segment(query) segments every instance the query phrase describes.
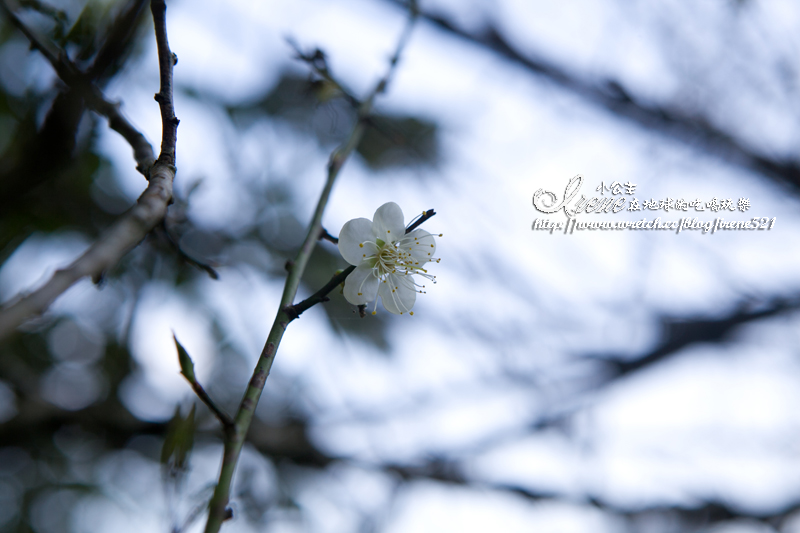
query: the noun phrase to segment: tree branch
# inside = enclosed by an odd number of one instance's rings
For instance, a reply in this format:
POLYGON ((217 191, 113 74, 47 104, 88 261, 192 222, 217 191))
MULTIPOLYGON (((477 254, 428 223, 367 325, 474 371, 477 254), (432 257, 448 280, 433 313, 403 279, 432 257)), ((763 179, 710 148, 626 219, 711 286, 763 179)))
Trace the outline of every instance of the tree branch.
POLYGON ((152 228, 156 226, 165 215, 168 202, 171 198, 174 173, 162 165, 153 166, 149 185, 137 202, 137 204, 102 234, 100 238, 82 255, 65 269, 57 270, 46 284, 32 293, 0 309, 0 339, 4 338, 25 321, 44 312, 56 298, 80 280, 90 276, 95 279, 99 279, 103 272, 117 264, 121 257, 138 244, 152 228))
MULTIPOLYGON (((580 503, 629 520, 657 514, 672 518, 671 522, 679 521, 679 526, 673 530, 696 531, 720 522, 745 518, 759 521, 774 527, 777 526, 800 509, 800 502, 796 501, 788 504, 781 510, 771 513, 748 514, 730 505, 719 501, 699 499, 698 504, 693 507, 678 505, 655 505, 633 510, 587 495, 580 503)), ((471 487, 476 489, 503 492, 520 496, 531 502, 552 501, 564 501, 570 498, 551 491, 538 491, 519 485, 500 482, 485 482, 475 479, 471 479, 462 473, 463 467, 456 462, 438 460, 434 459, 419 466, 382 465, 378 467, 385 472, 396 475, 404 482, 425 481, 435 481, 444 485, 471 487)))
POLYGON ((650 351, 637 358, 624 357, 616 354, 605 354, 599 353, 588 355, 585 359, 605 361, 611 366, 611 373, 601 385, 605 385, 611 381, 654 365, 676 354, 690 345, 701 343, 721 343, 739 326, 800 308, 800 294, 792 297, 776 299, 757 309, 748 309, 743 305, 724 316, 712 318, 696 317, 679 319, 666 316, 660 318, 663 333, 661 341, 650 351))
POLYGON ((110 74, 116 73, 119 66, 129 50, 129 45, 139 25, 139 21, 144 18, 144 9, 149 0, 128 0, 127 4, 121 8, 113 22, 108 26, 103 43, 94 58, 91 65, 86 70, 86 74, 92 80, 96 80, 101 86, 103 81, 110 74))
POLYGON ((179 121, 174 114, 172 73, 173 67, 177 62, 177 56, 171 52, 168 42, 166 27, 166 5, 164 0, 151 0, 151 10, 153 15, 158 53, 161 88, 155 96, 155 100, 159 103, 162 119, 162 140, 161 151, 158 162, 174 167, 175 163, 177 128, 179 121))
POLYGON ((385 90, 416 20, 416 11, 411 9, 411 15, 400 38, 386 73, 359 107, 357 121, 348 139, 331 155, 328 165, 327 179, 321 194, 304 242, 290 268, 277 314, 236 416, 233 430, 229 432, 226 438, 219 480, 209 505, 209 516, 204 533, 217 533, 226 518, 232 480, 241 451, 257 405, 283 335, 288 325, 293 319, 287 311, 295 297, 301 278, 320 235, 322 218, 334 183, 343 165, 360 141, 366 128, 366 121, 376 96, 385 90))
POLYGON ((299 303, 286 307, 285 311, 289 317, 293 320, 297 318, 304 312, 315 305, 329 300, 327 295, 346 280, 347 276, 354 271, 356 267, 352 265, 344 270, 334 275, 331 280, 315 293, 299 303))
MULTIPOLYGON (((71 162, 75 146, 78 126, 87 106, 78 90, 69 89, 58 94, 50 106, 43 123, 38 129, 33 128, 35 122, 32 108, 23 115, 14 135, 14 140, 4 151, 0 159, 0 211, 25 213, 29 206, 20 199, 43 183, 62 176, 61 170, 71 162)), ((130 53, 137 30, 142 28, 143 6, 150 0, 127 0, 105 32, 105 37, 91 64, 85 71, 89 80, 94 82, 100 87, 118 72, 126 56, 130 53)), ((142 144, 136 156, 140 171, 145 172, 155 158, 151 150, 145 151, 146 144, 142 144)), ((85 57, 91 54, 92 45, 87 44, 76 51, 76 57, 85 57)), ((38 9, 26 1, 23 6, 38 9)), ((62 23, 64 19, 57 19, 57 24, 62 23)), ((89 16, 86 12, 80 18, 89 16)))
POLYGON ((40 51, 45 58, 49 61, 58 75, 67 86, 76 91, 84 100, 88 106, 108 119, 110 128, 122 135, 134 150, 134 158, 137 163, 137 169, 146 176, 155 159, 152 147, 141 132, 136 129, 122 114, 119 109, 119 105, 108 101, 100 90, 68 57, 63 51, 55 49, 22 22, 8 4, 14 5, 12 0, 2 0, 0 6, 11 21, 29 40, 32 47, 40 51))
POLYGON ((295 51, 297 55, 297 59, 304 61, 312 70, 326 82, 333 86, 354 108, 358 109, 362 103, 333 76, 328 69, 325 55, 323 51, 317 48, 313 53, 304 53, 296 42, 292 39, 288 37, 287 42, 295 51))
MULTIPOLYGON (((99 279, 103 272, 117 264, 121 257, 140 242, 165 216, 167 207, 172 197, 172 186, 175 173, 174 160, 177 120, 174 116, 172 100, 172 55, 168 49, 164 19, 165 6, 163 1, 153 1, 154 18, 161 21, 156 26, 161 72, 161 86, 160 95, 163 123, 169 126, 170 131, 163 134, 167 142, 162 144, 167 150, 150 169, 149 185, 138 200, 136 205, 118 220, 82 255, 68 267, 57 271, 43 287, 9 305, 0 308, 0 340, 28 319, 44 312, 56 298, 81 279, 88 277, 99 279), (168 62, 161 61, 162 56, 169 58, 168 62), (155 5, 161 3, 161 10, 155 5)), ((68 78, 75 73, 68 62, 56 58, 59 74, 64 73, 68 78)), ((35 46, 46 49, 46 45, 37 40, 35 46)), ((49 58, 56 57, 48 52, 43 52, 49 58)), ((82 76, 75 76, 71 79, 82 80, 82 76)))

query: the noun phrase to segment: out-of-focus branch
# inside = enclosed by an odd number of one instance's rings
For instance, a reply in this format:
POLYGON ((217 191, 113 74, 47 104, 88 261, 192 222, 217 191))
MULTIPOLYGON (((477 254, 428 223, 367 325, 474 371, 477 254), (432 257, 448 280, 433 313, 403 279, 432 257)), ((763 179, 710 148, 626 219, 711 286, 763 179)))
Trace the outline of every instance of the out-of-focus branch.
MULTIPOLYGON (((724 343, 741 326, 796 310, 800 307, 800 294, 784 298, 777 298, 754 309, 744 304, 726 315, 714 318, 705 318, 701 317, 689 318, 661 317, 660 321, 663 329, 662 338, 655 347, 637 356, 626 356, 615 353, 591 353, 577 358, 582 362, 597 361, 599 368, 592 380, 579 391, 571 391, 566 405, 561 404, 555 409, 538 417, 527 429, 531 433, 549 428, 563 426, 568 419, 585 406, 584 402, 574 402, 575 398, 609 386, 622 378, 648 369, 679 354, 683 349, 696 344, 715 344, 724 343)), ((475 449, 486 449, 507 440, 507 436, 499 435, 483 443, 475 449)))
MULTIPOLYGON (((523 53, 518 50, 490 23, 483 32, 463 30, 444 17, 429 11, 420 11, 420 18, 428 21, 444 31, 471 43, 490 50, 536 75, 541 76, 590 102, 651 131, 655 131, 695 148, 699 145, 712 155, 728 163, 752 170, 766 177, 791 186, 796 193, 800 193, 800 163, 796 160, 781 159, 758 153, 735 139, 727 132, 715 126, 701 116, 689 113, 675 106, 651 104, 636 98, 633 93, 616 80, 608 79, 595 83, 583 80, 553 62, 529 52, 523 53)), ((405 6, 407 2, 400 0, 387 0, 393 4, 405 6)))
POLYGON ((386 73, 358 108, 358 119, 348 139, 332 154, 328 164, 328 175, 303 244, 290 268, 277 314, 260 357, 236 415, 234 427, 227 433, 219 479, 209 506, 209 515, 204 533, 218 533, 223 521, 229 516, 228 506, 232 480, 244 441, 284 332, 293 318, 287 311, 293 302, 303 273, 319 238, 322 227, 322 217, 335 181, 343 165, 360 141, 366 128, 366 121, 376 96, 384 92, 410 35, 416 19, 416 10, 412 9, 409 19, 398 42, 386 73))
MULTIPOLYGON (((749 519, 765 523, 774 527, 778 526, 788 517, 800 510, 800 502, 794 502, 782 510, 773 513, 749 514, 728 504, 711 500, 698 502, 697 506, 663 505, 647 507, 633 511, 588 495, 579 502, 603 511, 610 515, 632 520, 643 517, 661 515, 664 519, 671 518, 670 522, 680 524, 675 530, 694 531, 723 522, 740 519, 749 519)), ((417 466, 385 465, 380 467, 383 471, 397 476, 405 482, 424 481, 432 480, 446 485, 469 487, 483 491, 496 491, 520 496, 532 502, 551 501, 563 501, 569 498, 554 492, 539 491, 523 486, 498 482, 485 482, 465 476, 460 465, 453 462, 433 460, 417 466)))
MULTIPOLYGON (((163 1, 154 0, 151 4, 154 15, 161 70, 161 88, 158 94, 164 124, 171 131, 165 132, 162 146, 165 150, 149 171, 149 185, 138 200, 136 205, 111 226, 89 249, 67 268, 57 271, 43 287, 0 310, 0 340, 28 319, 45 311, 54 300, 74 284, 85 277, 97 279, 108 269, 116 265, 123 255, 138 244, 165 216, 167 207, 172 197, 172 186, 175 173, 174 161, 177 120, 174 115, 172 100, 172 77, 173 55, 169 50, 166 37, 165 14, 166 7, 163 1)), ((71 66, 55 57, 56 65, 68 76, 72 75, 71 66)), ((54 57, 48 53, 44 54, 49 57, 54 57)))
POLYGON ((315 49, 313 53, 305 53, 293 39, 289 38, 287 42, 295 50, 298 59, 303 61, 320 77, 337 91, 356 109, 360 107, 361 102, 334 77, 330 72, 327 65, 326 57, 323 51, 319 49, 315 49))
POLYGON ((109 75, 117 72, 117 68, 127 56, 130 48, 129 44, 139 26, 138 22, 144 18, 144 9, 149 0, 130 0, 120 10, 114 20, 109 26, 105 34, 105 38, 92 63, 85 71, 89 79, 96 80, 102 87, 102 83, 109 75))
MULTIPOLYGON (((71 161, 75 145, 77 130, 86 105, 79 91, 68 89, 58 94, 50 107, 40 128, 33 132, 33 117, 23 118, 11 143, 0 157, 0 210, 25 209, 18 199, 46 181, 61 175, 60 169, 71 161)), ((131 50, 135 35, 141 26, 143 7, 149 0, 128 0, 119 11, 105 33, 104 40, 86 72, 89 79, 100 87, 116 74, 131 50)), ((91 50, 85 48, 77 51, 78 58, 91 50)), ((138 158, 139 163, 147 159, 144 155, 138 158)), ((25 1, 27 7, 38 8, 25 1)), ((151 151, 150 164, 155 159, 151 151)), ((140 171, 147 171, 149 164, 140 171)))
MULTIPOLYGON (((481 491, 493 491, 521 497, 531 502, 569 500, 568 496, 553 492, 500 481, 485 481, 465 474, 462 462, 434 458, 416 465, 385 463, 367 463, 357 460, 333 456, 319 450, 309 437, 307 420, 294 420, 279 426, 267 425, 255 418, 247 439, 248 443, 275 462, 285 462, 319 470, 337 464, 347 464, 388 474, 404 483, 434 482, 451 487, 471 488, 481 491)), ((31 445, 31 435, 44 437, 52 434, 60 428, 80 428, 88 433, 99 436, 111 447, 124 447, 136 436, 145 435, 164 436, 168 428, 168 422, 144 422, 131 415, 115 398, 75 411, 63 409, 40 399, 34 393, 31 399, 20 403, 18 415, 0 426, 0 447, 16 446, 25 448, 31 445)), ((721 522, 745 518, 762 522, 776 528, 787 518, 800 510, 800 501, 788 502, 785 508, 768 513, 749 513, 719 501, 698 501, 697 506, 659 505, 630 510, 593 496, 577 502, 628 520, 658 516, 686 526, 675 530, 694 531, 721 522)), ((217 430, 199 429, 197 437, 203 442, 217 442, 217 430)))
POLYGON ((38 49, 50 63, 60 78, 73 90, 77 91, 89 107, 108 119, 110 128, 122 135, 134 150, 134 158, 137 163, 137 169, 146 176, 155 159, 153 149, 144 136, 120 112, 119 105, 108 101, 100 90, 91 80, 72 63, 63 51, 56 50, 42 38, 24 24, 15 13, 13 0, 2 0, 0 6, 15 26, 28 38, 33 48, 38 49))
POLYGON ((25 321, 42 313, 52 304, 55 299, 80 280, 89 276, 97 280, 108 269, 117 264, 124 254, 137 245, 160 221, 166 213, 167 206, 172 194, 172 182, 175 172, 162 165, 158 165, 153 168, 149 185, 138 200, 136 205, 109 228, 100 237, 88 250, 69 266, 56 272, 45 285, 28 295, 0 309, 0 339, 4 338, 25 321))
POLYGON ((182 260, 189 264, 194 266, 199 269, 205 271, 213 280, 219 280, 219 274, 210 264, 195 258, 188 254, 172 236, 167 226, 165 217, 155 229, 155 234, 161 236, 182 260))
POLYGON ((724 316, 717 318, 687 318, 677 319, 665 316, 661 320, 663 330, 662 339, 656 347, 639 357, 627 358, 611 354, 591 354, 590 359, 608 362, 612 369, 612 374, 606 379, 609 381, 649 367, 672 356, 688 346, 699 343, 718 343, 724 341, 730 333, 742 325, 800 308, 800 297, 796 296, 792 298, 783 298, 775 300, 759 309, 751 310, 740 308, 724 316))

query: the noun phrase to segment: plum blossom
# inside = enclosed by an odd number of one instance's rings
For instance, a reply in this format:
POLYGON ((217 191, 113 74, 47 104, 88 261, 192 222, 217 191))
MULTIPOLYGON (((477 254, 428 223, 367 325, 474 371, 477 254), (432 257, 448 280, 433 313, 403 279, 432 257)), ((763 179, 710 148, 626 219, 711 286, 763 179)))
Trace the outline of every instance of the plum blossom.
POLYGON ((396 314, 408 313, 413 315, 412 309, 418 292, 423 292, 424 286, 416 283, 413 276, 420 276, 436 283, 435 276, 430 275, 424 267, 425 263, 439 260, 434 258, 435 246, 434 236, 421 228, 406 233, 402 210, 395 202, 388 202, 377 209, 372 221, 365 218, 356 218, 345 223, 339 235, 338 248, 344 259, 357 268, 345 279, 344 296, 351 304, 364 305, 375 300, 372 314, 376 314, 377 296, 381 297, 384 307, 390 312, 396 314))

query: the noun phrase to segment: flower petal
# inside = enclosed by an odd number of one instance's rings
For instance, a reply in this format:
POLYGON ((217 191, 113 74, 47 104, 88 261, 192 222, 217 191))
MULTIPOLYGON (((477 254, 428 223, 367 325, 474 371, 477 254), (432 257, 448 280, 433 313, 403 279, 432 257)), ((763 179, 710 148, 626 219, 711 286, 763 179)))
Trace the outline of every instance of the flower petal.
POLYGON ((414 260, 422 264, 431 260, 436 250, 434 236, 425 230, 417 229, 408 234, 398 243, 398 247, 404 251, 410 253, 414 260))
POLYGON ((379 283, 378 293, 381 297, 384 307, 390 312, 394 314, 401 314, 410 312, 415 302, 416 296, 416 291, 414 287, 413 278, 410 276, 390 275, 385 280, 379 283))
POLYGON ((372 222, 365 218, 359 218, 347 221, 340 232, 338 246, 341 255, 347 262, 353 265, 359 265, 364 259, 365 250, 360 245, 366 241, 374 241, 372 234, 372 222))
POLYGON ((373 273, 373 269, 366 264, 361 264, 351 273, 346 278, 344 290, 344 295, 348 302, 355 305, 362 305, 374 300, 377 296, 379 280, 373 273))
POLYGON ((395 202, 389 202, 384 204, 376 210, 373 220, 372 229, 375 238, 378 238, 386 242, 393 242, 403 237, 405 233, 404 218, 401 208, 395 202))

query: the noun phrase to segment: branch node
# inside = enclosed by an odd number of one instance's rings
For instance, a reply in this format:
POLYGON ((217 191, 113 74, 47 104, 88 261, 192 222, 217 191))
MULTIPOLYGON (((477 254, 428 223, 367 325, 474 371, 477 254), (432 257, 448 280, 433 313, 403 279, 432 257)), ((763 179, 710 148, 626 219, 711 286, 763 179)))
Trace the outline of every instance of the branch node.
MULTIPOLYGON (((300 315, 302 311, 298 312, 298 311, 294 305, 290 305, 292 306, 287 306, 282 309, 285 314, 289 317, 290 321, 297 319, 300 315)), ((285 325, 284 328, 285 330, 285 325)))
POLYGON ((333 236, 323 227, 320 230, 319 240, 326 240, 334 244, 338 244, 339 240, 339 239, 333 236))
POLYGON ((102 285, 105 279, 105 271, 101 271, 92 275, 92 279, 91 277, 93 283, 98 286, 102 285))

